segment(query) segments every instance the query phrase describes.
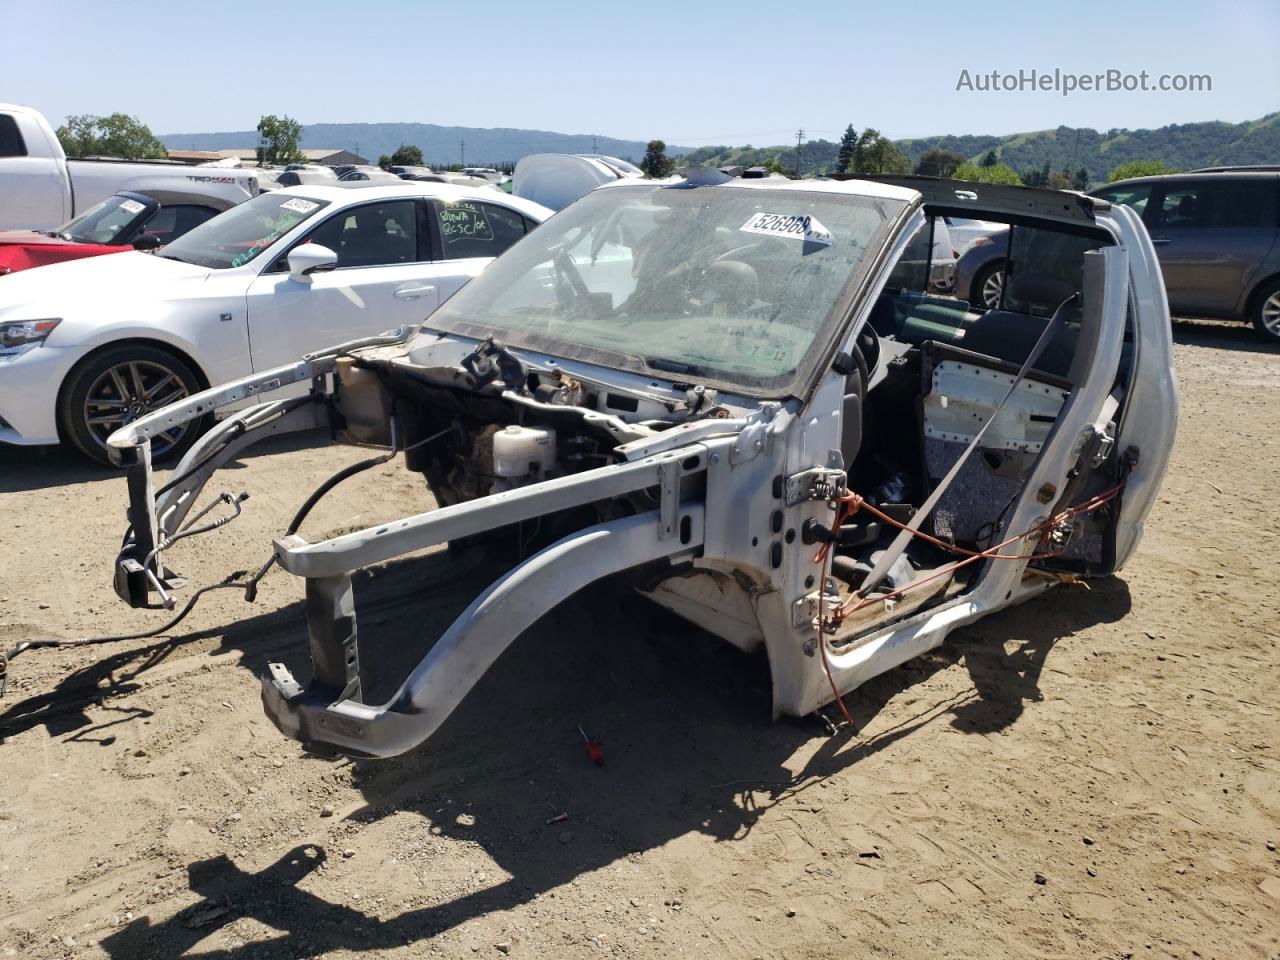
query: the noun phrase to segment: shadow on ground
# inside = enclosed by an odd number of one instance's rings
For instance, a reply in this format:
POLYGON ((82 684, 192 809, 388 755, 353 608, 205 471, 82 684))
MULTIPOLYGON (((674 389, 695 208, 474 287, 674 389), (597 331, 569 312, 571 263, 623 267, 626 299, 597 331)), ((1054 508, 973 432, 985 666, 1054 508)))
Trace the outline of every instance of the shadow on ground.
POLYGON ((1174 318, 1171 327, 1174 342, 1183 345, 1195 345, 1249 353, 1280 354, 1280 342, 1265 340, 1251 324, 1209 319, 1187 318, 1174 318))
MULTIPOLYGON (((329 854, 320 844, 301 844, 261 871, 248 872, 226 855, 188 864, 188 883, 204 902, 157 923, 139 917, 100 943, 112 958, 184 955, 220 925, 248 915, 283 933, 253 947, 254 955, 291 957, 339 949, 364 951, 417 942, 493 911, 510 910, 585 874, 696 831, 727 843, 747 836, 768 808, 941 719, 966 733, 989 733, 1010 726, 1039 695, 1039 676, 1056 642, 1096 624, 1120 619, 1130 610, 1128 587, 1113 578, 1087 588, 1064 588, 986 619, 934 651, 864 685, 847 699, 855 723, 829 738, 814 718, 771 723, 768 662, 741 654, 639 598, 603 588, 579 596, 525 632, 429 743, 402 758, 354 766, 355 782, 366 802, 350 819, 367 824, 404 810, 419 813, 433 832, 479 845, 510 878, 495 886, 384 918, 314 895, 300 884, 329 854), (866 737, 863 732, 893 697, 962 660, 974 687, 866 737), (603 743, 608 759, 603 769, 586 762, 577 726, 603 743), (823 740, 798 773, 790 769, 795 753, 816 737, 823 740), (570 816, 564 827, 546 825, 561 810, 570 816), (573 831, 571 843, 554 842, 565 828, 573 831)), ((430 644, 420 638, 424 625, 436 634, 471 598, 458 584, 480 580, 476 567, 459 570, 456 559, 438 553, 367 574, 356 584, 370 700, 382 699, 430 644), (424 593, 423 582, 436 577, 446 582, 424 593)), ((124 691, 174 647, 159 642, 143 650, 113 655, 71 677, 53 694, 14 704, 0 719, 0 736, 43 723, 53 735, 87 739, 93 724, 82 708, 103 695, 124 691)), ((263 670, 262 643, 296 632, 285 656, 296 670, 305 660, 300 604, 242 622, 223 632, 223 646, 245 650, 248 669, 263 670)), ((242 955, 238 949, 212 949, 204 942, 198 956, 212 960, 242 955)), ((219 635, 209 630, 185 640, 219 635)))
MULTIPOLYGON (((124 476, 122 469, 93 463, 68 444, 56 446, 23 447, 0 444, 0 493, 24 492, 99 481, 124 476)), ((259 456, 285 453, 300 449, 327 445, 331 441, 322 431, 308 430, 265 439, 241 452, 239 456, 219 469, 224 470, 242 469, 245 461, 259 456)), ((163 464, 158 472, 159 477, 165 476, 165 468, 174 464, 163 464)))

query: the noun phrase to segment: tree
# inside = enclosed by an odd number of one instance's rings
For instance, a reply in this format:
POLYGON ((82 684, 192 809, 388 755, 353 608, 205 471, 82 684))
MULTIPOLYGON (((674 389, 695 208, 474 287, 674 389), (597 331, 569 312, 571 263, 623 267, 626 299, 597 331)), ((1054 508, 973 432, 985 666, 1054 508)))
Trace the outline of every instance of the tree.
POLYGON ((259 165, 270 164, 285 164, 304 160, 298 146, 303 127, 288 116, 263 115, 257 127, 260 138, 260 142, 257 148, 257 160, 259 165))
POLYGON ((393 162, 392 156, 385 155, 380 155, 377 161, 377 166, 385 169, 391 166, 393 162))
POLYGON ((1090 181, 1089 171, 1086 168, 1082 167, 1076 171, 1072 181, 1072 188, 1078 191, 1084 191, 1088 188, 1090 181))
POLYGON ((646 152, 639 165, 640 169, 650 178, 662 178, 670 175, 675 167, 674 161, 666 156, 666 146, 664 141, 660 140, 648 141, 646 148, 646 152))
POLYGON ((981 161, 981 166, 990 168, 999 164, 999 159, 994 149, 988 151, 981 161))
POLYGON ((1072 175, 1065 170, 1050 172, 1047 181, 1046 186, 1055 190, 1067 190, 1072 189, 1072 175))
POLYGON ((985 183, 1000 184, 1021 185, 1022 181, 1014 170, 1005 164, 999 163, 989 166, 982 166, 967 162, 958 166, 952 175, 953 179, 985 183))
POLYGON ((917 164, 914 172, 918 175, 943 178, 951 177, 955 169, 966 162, 965 157, 955 152, 941 149, 934 149, 923 154, 917 164))
POLYGON ((1118 165, 1111 170, 1107 178, 1108 182, 1112 182, 1135 177, 1152 176, 1180 172, 1177 168, 1167 167, 1162 160, 1138 160, 1118 165))
POLYGON ((866 128, 859 136, 854 146, 853 157, 854 172, 861 174, 902 174, 910 171, 910 162, 894 143, 883 136, 873 128, 866 128))
POLYGON ((1028 170, 1023 173, 1021 178, 1025 185, 1035 187, 1045 187, 1049 186, 1051 171, 1049 162, 1047 159, 1039 170, 1034 169, 1028 170))
POLYGON ((837 173, 847 173, 853 161, 855 148, 858 140, 858 135, 852 124, 848 124, 839 144, 836 169, 837 173))
POLYGON ((394 152, 389 159, 389 165, 397 165, 420 166, 424 164, 422 150, 417 146, 401 144, 394 152))
POLYGON ((116 113, 106 117, 87 115, 69 116, 65 124, 57 128, 56 134, 68 156, 80 157, 97 155, 130 159, 162 159, 167 157, 167 149, 152 133, 147 126, 134 117, 121 113, 116 113))

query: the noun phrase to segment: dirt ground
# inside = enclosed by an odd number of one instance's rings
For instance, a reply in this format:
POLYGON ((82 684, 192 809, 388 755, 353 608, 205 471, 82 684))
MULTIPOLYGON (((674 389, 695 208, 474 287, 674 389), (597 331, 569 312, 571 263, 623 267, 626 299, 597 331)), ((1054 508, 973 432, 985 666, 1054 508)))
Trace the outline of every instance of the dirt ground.
MULTIPOLYGON (((29 654, 16 661, 0 712, 0 957, 473 957, 1131 957, 1280 958, 1280 580, 1275 573, 1280 465, 1280 358, 1241 327, 1180 323, 1175 331, 1183 410, 1174 461, 1139 553, 1118 578, 1086 588, 1066 587, 958 633, 942 648, 861 688, 849 700, 857 728, 828 738, 815 720, 769 723, 768 669, 636 599, 586 595, 528 631, 426 746, 393 762, 359 763, 308 758, 263 717, 257 677, 271 658, 306 664, 300 582, 273 572, 252 607, 231 591, 210 595, 173 639, 29 654), (606 765, 589 763, 577 727, 604 744, 606 765)), ((124 482, 63 452, 0 451, 0 640, 123 631, 163 619, 126 610, 110 590, 110 565, 123 530, 124 482)), ((480 586, 484 571, 431 553, 372 571, 358 582, 363 661, 373 686, 384 691, 480 586)), ((240 521, 174 552, 170 560, 197 584, 261 562, 266 544, 313 485, 363 452, 293 442, 250 455, 220 475, 219 487, 253 494, 240 521)), ((363 526, 430 506, 418 477, 388 466, 338 488, 306 523, 304 535, 363 526)))

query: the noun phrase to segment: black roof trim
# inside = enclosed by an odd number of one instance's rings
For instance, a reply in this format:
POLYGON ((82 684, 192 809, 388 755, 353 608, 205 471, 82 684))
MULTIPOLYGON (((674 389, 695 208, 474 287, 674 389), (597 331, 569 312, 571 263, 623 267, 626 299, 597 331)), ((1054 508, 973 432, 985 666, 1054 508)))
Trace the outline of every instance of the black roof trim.
POLYGON ((840 176, 836 179, 861 179, 914 189, 923 195, 926 206, 942 208, 961 216, 971 207, 973 216, 980 218, 987 213, 1006 215, 1012 217, 1042 219, 1087 226, 1095 225, 1095 210, 1108 210, 1110 203, 1078 192, 907 175, 868 175, 861 177, 840 176))

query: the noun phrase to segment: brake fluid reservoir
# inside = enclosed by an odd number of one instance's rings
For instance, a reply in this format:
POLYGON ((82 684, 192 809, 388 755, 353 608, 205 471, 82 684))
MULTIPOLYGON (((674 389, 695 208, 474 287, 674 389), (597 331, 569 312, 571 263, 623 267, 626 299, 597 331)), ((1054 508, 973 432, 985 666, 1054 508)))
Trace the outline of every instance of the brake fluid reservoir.
POLYGON ((553 430, 515 425, 510 425, 493 435, 493 457, 494 473, 501 478, 524 478, 535 472, 544 473, 555 465, 556 438, 553 430))

